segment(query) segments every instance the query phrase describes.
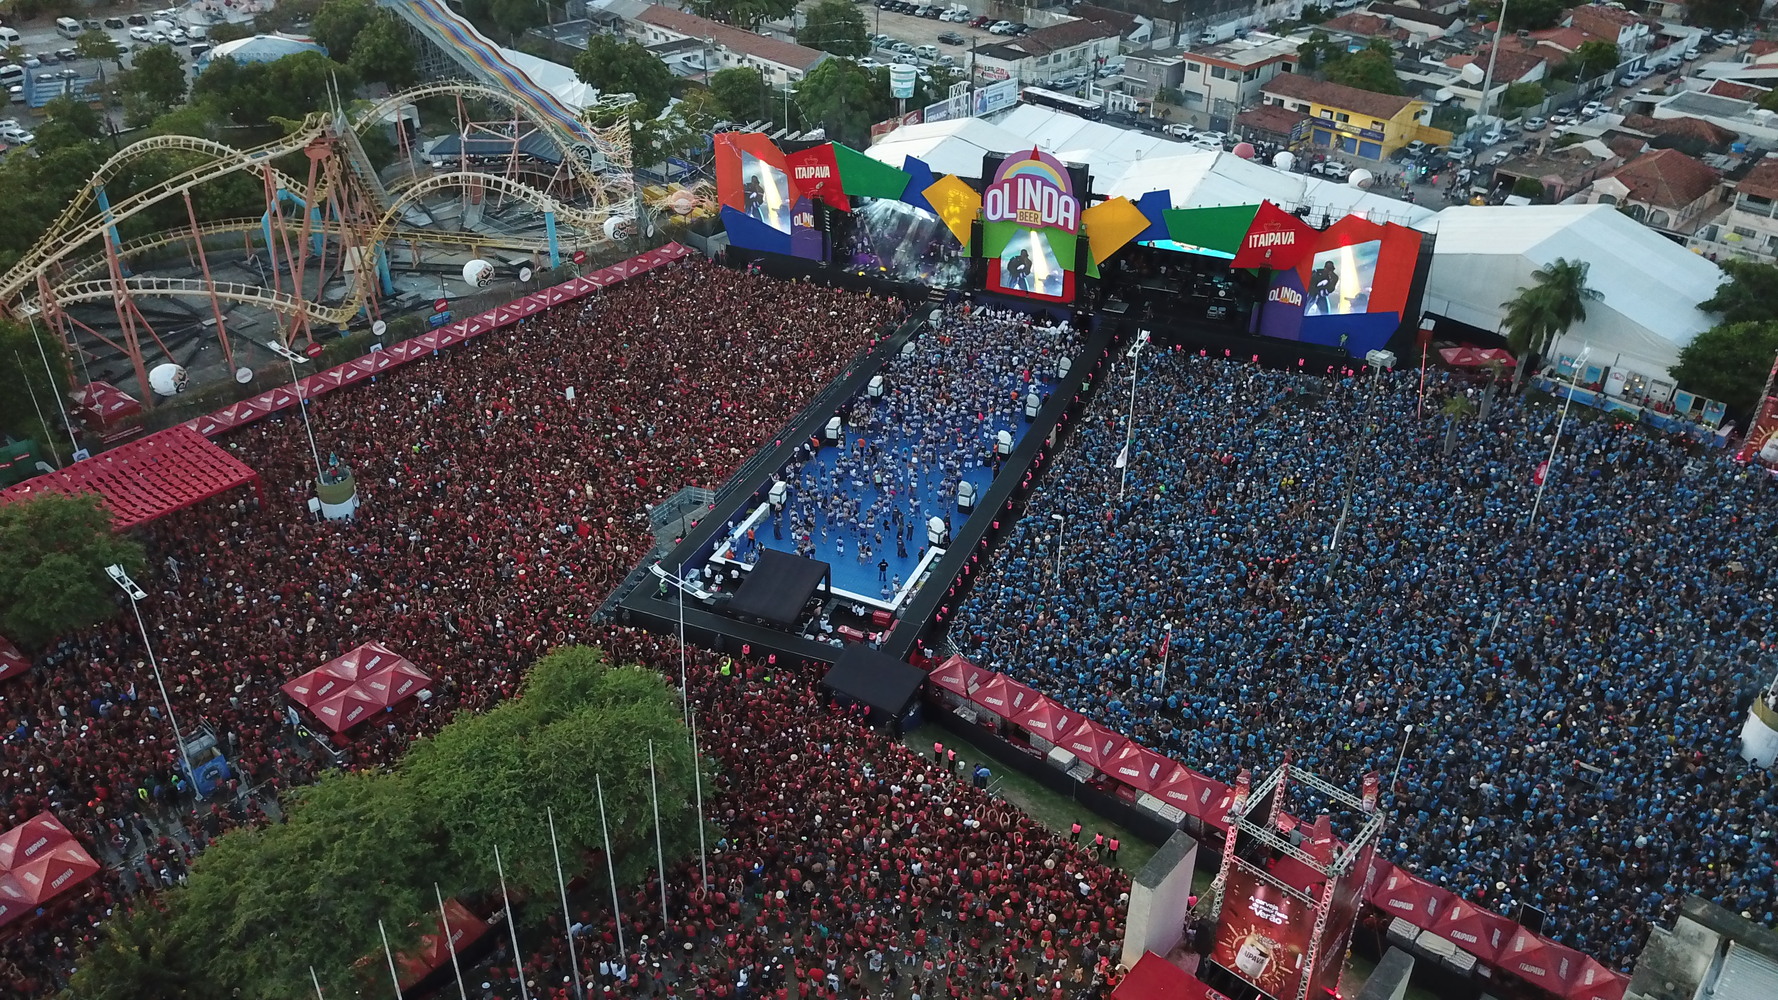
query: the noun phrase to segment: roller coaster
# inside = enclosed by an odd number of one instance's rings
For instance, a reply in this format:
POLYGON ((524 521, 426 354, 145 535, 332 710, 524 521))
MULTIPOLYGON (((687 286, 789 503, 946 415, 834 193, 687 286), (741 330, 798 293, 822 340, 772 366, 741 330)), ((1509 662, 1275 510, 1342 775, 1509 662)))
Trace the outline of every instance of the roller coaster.
MULTIPOLYGON (((32 249, 0 277, 0 310, 16 318, 44 321, 79 355, 96 356, 102 343, 127 359, 144 398, 149 382, 144 350, 151 342, 168 361, 175 358, 141 302, 149 298, 194 300, 207 318, 190 317, 198 327, 212 327, 229 372, 237 371, 234 309, 246 305, 271 316, 277 339, 266 348, 284 354, 314 343, 317 332, 378 319, 395 289, 391 257, 407 247, 409 267, 421 266, 424 246, 478 257, 492 249, 528 255, 538 265, 558 266, 566 253, 623 239, 645 209, 631 164, 630 125, 621 107, 599 108, 579 121, 547 113, 521 97, 479 84, 454 81, 419 86, 349 113, 339 108, 312 114, 288 135, 245 150, 198 137, 165 135, 142 139, 121 149, 99 168, 32 249), (429 98, 457 102, 457 154, 440 160, 410 149, 404 115, 429 98), (199 214, 206 186, 245 176, 263 191, 265 210, 259 217, 204 219, 199 214), (393 120, 402 166, 387 184, 367 156, 361 135, 393 120), (169 176, 113 200, 112 186, 150 156, 179 168, 169 176), (187 224, 124 239, 120 228, 142 229, 155 208, 183 208, 187 224), (524 232, 482 224, 485 214, 512 203, 528 208, 524 232), (559 153, 559 161, 519 170, 521 140, 533 152, 541 142, 559 153), (137 271, 182 254, 189 266, 187 276, 159 276, 137 271), (509 109, 504 121, 471 125, 470 106, 509 109), (461 211, 458 229, 439 223, 426 211, 428 203, 461 211), (92 313, 93 304, 109 304, 117 325, 92 313), (239 274, 249 265, 257 276, 235 281, 218 270, 239 274), (509 151, 498 158, 484 155, 491 145, 509 151)), ((676 191, 673 204, 683 212, 688 196, 676 191)))

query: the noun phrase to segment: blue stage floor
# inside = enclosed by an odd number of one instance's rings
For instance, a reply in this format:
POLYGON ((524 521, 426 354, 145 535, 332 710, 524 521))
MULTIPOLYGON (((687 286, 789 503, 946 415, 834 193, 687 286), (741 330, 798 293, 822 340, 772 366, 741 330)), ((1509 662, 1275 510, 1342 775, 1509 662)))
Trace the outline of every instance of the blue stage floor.
POLYGON ((749 528, 757 545, 796 554, 798 539, 806 539, 803 552, 830 563, 834 591, 874 608, 898 609, 942 550, 929 551, 927 518, 941 516, 952 531, 964 522, 956 502, 958 481, 972 482, 981 497, 993 479, 998 432, 1009 432, 1014 448, 1031 426, 1024 415, 1028 393, 1045 399, 1056 382, 1058 360, 1078 348, 1078 337, 1052 328, 1024 326, 1023 321, 977 317, 922 334, 913 353, 896 357, 885 372, 886 396, 875 400, 862 393, 839 409, 848 419, 842 446, 824 446, 805 462, 793 461, 777 472, 790 489, 783 510, 774 515, 769 504, 760 502, 736 528, 717 558, 738 554, 746 562, 749 528), (860 558, 861 543, 870 547, 868 557, 860 558))

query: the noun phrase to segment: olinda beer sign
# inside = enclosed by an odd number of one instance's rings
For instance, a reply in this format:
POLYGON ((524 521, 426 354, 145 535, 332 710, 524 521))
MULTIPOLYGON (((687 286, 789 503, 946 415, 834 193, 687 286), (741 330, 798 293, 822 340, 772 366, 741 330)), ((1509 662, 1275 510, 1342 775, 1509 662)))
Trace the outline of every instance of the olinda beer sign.
POLYGON ((1060 228, 1071 234, 1079 232, 1080 208, 1068 170, 1052 156, 1034 148, 1022 157, 1003 160, 984 194, 983 204, 984 219, 989 222, 1012 221, 1029 228, 1060 228))

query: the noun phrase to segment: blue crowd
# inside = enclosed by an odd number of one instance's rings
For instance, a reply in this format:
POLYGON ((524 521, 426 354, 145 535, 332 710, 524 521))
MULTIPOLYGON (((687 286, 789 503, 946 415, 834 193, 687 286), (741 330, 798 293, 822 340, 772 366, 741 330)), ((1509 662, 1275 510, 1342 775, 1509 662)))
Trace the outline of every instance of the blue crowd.
POLYGON ((1558 406, 1500 394, 1484 417, 1479 385, 1434 373, 1422 399, 1418 372, 1308 375, 1155 348, 1119 363, 1027 511, 959 611, 950 636, 964 654, 1226 783, 1245 767, 1263 775, 1293 750, 1295 762, 1354 788, 1367 771, 1383 775, 1388 859, 1477 903, 1514 917, 1521 902, 1545 909, 1549 936, 1622 968, 1640 947, 1653 920, 1669 924, 1683 895, 1696 892, 1768 926, 1775 924, 1773 776, 1737 757, 1739 731, 1752 695, 1772 679, 1776 659, 1766 646, 1778 559, 1778 489, 1766 475, 1576 408, 1560 426, 1558 406), (1133 364, 1135 432, 1127 470, 1116 461, 1125 444, 1133 364), (1557 445, 1540 502, 1534 472, 1557 445))
POLYGON ((957 305, 886 365, 879 395, 866 394, 850 402, 841 413, 844 438, 839 447, 802 448, 777 476, 790 487, 790 497, 770 528, 774 541, 761 544, 829 558, 842 581, 888 600, 909 578, 928 542, 927 519, 936 516, 954 525, 959 483, 966 481, 984 491, 998 469, 997 440, 1004 431, 1013 441, 1023 435, 1028 397, 1045 397, 1063 359, 1071 359, 1079 347, 1079 335, 1066 323, 1034 322, 1030 315, 957 305))

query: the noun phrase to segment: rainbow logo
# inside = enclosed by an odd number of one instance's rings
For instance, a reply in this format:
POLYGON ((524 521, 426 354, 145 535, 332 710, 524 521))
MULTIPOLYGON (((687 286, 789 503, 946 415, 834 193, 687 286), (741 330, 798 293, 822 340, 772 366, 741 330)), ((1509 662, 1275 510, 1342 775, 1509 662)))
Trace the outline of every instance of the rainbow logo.
POLYGON ((1060 228, 1072 233, 1079 231, 1079 200, 1074 196, 1072 180, 1066 168, 1052 156, 1034 148, 1022 158, 1009 158, 1001 163, 984 195, 983 208, 985 221, 1014 221, 1026 227, 1060 228))

